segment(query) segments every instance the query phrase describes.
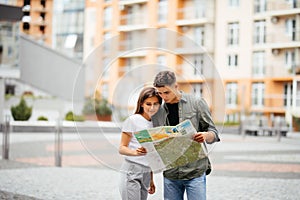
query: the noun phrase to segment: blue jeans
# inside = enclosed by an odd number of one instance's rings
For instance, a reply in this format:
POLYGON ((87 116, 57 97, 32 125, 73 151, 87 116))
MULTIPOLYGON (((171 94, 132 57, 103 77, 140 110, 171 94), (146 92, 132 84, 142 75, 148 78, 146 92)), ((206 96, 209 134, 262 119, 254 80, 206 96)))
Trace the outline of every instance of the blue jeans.
POLYGON ((188 200, 206 200, 206 175, 205 173, 201 176, 193 179, 187 180, 171 180, 165 177, 164 178, 164 200, 183 200, 184 198, 184 193, 186 189, 186 191, 188 200))

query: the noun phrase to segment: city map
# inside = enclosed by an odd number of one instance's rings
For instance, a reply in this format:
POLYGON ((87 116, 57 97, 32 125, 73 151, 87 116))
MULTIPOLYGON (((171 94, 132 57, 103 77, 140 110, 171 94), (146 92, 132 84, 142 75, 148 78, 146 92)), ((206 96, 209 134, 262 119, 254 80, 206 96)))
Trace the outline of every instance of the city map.
POLYGON ((148 161, 150 166, 154 172, 161 171, 172 168, 185 165, 207 156, 207 153, 205 144, 196 142, 193 139, 193 135, 197 132, 190 121, 191 120, 186 120, 176 126, 162 126, 140 131, 134 134, 137 139, 142 146, 147 149, 146 157, 148 161))

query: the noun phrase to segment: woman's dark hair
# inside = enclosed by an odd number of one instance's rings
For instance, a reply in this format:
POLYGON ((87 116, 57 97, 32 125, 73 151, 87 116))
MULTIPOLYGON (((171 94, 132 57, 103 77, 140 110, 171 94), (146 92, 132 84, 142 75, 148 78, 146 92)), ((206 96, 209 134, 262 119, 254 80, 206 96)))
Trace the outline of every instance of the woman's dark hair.
POLYGON ((160 105, 162 103, 162 99, 158 94, 155 88, 153 87, 145 87, 140 93, 137 103, 136 109, 134 114, 142 114, 144 111, 142 105, 147 98, 153 97, 157 97, 160 105))

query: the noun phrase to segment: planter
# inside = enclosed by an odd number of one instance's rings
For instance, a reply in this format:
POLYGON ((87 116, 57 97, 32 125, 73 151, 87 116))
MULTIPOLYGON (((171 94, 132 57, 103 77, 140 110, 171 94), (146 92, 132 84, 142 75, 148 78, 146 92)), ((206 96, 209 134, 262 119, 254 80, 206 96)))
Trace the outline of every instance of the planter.
POLYGON ((97 116, 98 121, 111 121, 112 118, 111 115, 102 116, 98 115, 97 116))
POLYGON ((112 117, 111 115, 103 116, 92 114, 94 115, 85 115, 85 120, 96 121, 111 121, 112 117))
POLYGON ((293 131, 298 132, 300 131, 300 118, 293 117, 293 131))

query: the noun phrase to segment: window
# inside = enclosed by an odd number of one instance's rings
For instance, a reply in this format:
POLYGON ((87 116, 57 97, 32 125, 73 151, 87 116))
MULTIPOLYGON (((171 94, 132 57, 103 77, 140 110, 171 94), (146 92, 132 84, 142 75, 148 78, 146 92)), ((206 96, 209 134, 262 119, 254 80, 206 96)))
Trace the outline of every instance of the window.
POLYGON ((134 58, 125 58, 124 61, 124 67, 122 68, 124 73, 125 71, 127 73, 131 71, 132 69, 133 64, 133 60, 132 59, 134 58))
POLYGON ((300 107, 300 81, 295 80, 293 84, 295 86, 295 90, 293 87, 293 98, 295 102, 293 102, 294 106, 296 107, 300 107))
POLYGON ((226 106, 231 107, 236 107, 237 105, 237 92, 238 86, 236 82, 231 82, 226 84, 226 106))
POLYGON ((107 99, 109 96, 109 85, 107 84, 103 84, 102 87, 101 94, 103 98, 107 99))
POLYGON ((194 39, 197 44, 203 46, 204 44, 204 28, 202 27, 195 27, 194 30, 194 39))
POLYGON ((228 45, 238 45, 239 41, 239 23, 229 23, 228 26, 228 45))
POLYGON ((110 37, 111 39, 111 33, 110 32, 106 32, 104 35, 104 39, 103 46, 104 52, 107 53, 110 51, 111 46, 111 42, 110 37))
POLYGON ((239 7, 240 1, 238 0, 229 0, 228 3, 230 7, 239 7))
POLYGON ((160 56, 157 56, 157 71, 161 71, 164 70, 167 65, 167 63, 166 56, 162 55, 158 55, 160 56))
POLYGON ((110 7, 106 7, 104 10, 104 22, 103 27, 105 28, 109 28, 111 26, 112 18, 112 8, 110 7))
POLYGON ((265 73, 265 53, 264 51, 260 51, 258 52, 254 52, 253 55, 253 63, 252 72, 253 76, 263 76, 265 73))
POLYGON ((165 23, 167 22, 168 8, 168 4, 167 0, 159 0, 158 7, 159 7, 158 10, 158 22, 161 23, 165 23))
POLYGON ((295 58, 296 60, 295 56, 296 58, 295 51, 293 50, 289 50, 291 51, 286 51, 285 54, 285 67, 288 69, 293 70, 296 64, 296 62, 295 58))
POLYGON ((197 76, 203 75, 203 66, 204 64, 203 55, 197 55, 193 57, 194 67, 193 65, 194 69, 194 75, 197 76))
POLYGON ((111 67, 109 61, 110 63, 110 59, 109 58, 105 58, 104 60, 103 58, 103 64, 102 68, 103 70, 102 77, 100 78, 107 79, 109 78, 110 68, 111 67))
POLYGON ((290 6, 290 8, 297 8, 297 0, 286 0, 286 1, 290 6))
POLYGON ((290 40, 295 41, 296 39, 296 20, 293 18, 289 18, 291 19, 287 19, 285 22, 285 27, 286 31, 285 31, 287 36, 288 36, 290 40))
POLYGON ((239 117, 239 113, 235 113, 231 114, 227 114, 226 117, 226 122, 238 122, 240 118, 239 117))
POLYGON ((194 0, 193 3, 194 7, 193 5, 194 8, 192 12, 194 12, 193 17, 193 18, 197 19, 205 17, 206 15, 207 3, 206 5, 205 0, 204 1, 202 0, 194 0))
POLYGON ((265 12, 266 11, 266 7, 267 5, 266 0, 255 0, 254 5, 254 12, 257 13, 265 12))
POLYGON ((252 86, 252 93, 251 98, 252 102, 252 106, 259 107, 265 106, 264 105, 264 93, 265 87, 264 83, 260 83, 262 82, 258 83, 253 83, 252 86))
POLYGON ((231 67, 237 67, 238 65, 238 55, 236 54, 232 54, 228 55, 228 66, 231 67))
POLYGON ((125 35, 125 46, 126 50, 130 50, 133 49, 133 41, 132 32, 126 32, 125 35))
POLYGON ((263 20, 261 21, 256 21, 254 24, 254 43, 257 44, 262 44, 266 42, 266 28, 265 21, 263 20))
POLYGON ((200 98, 201 97, 203 92, 203 88, 201 87, 203 87, 201 83, 196 83, 198 84, 192 84, 193 90, 193 94, 194 92, 195 97, 200 98))
POLYGON ((291 105, 292 107, 292 90, 293 92, 292 86, 294 86, 290 83, 285 83, 284 86, 284 106, 290 107, 291 105))
POLYGON ((161 28, 157 30, 157 46, 161 48, 168 48, 166 47, 167 41, 167 31, 162 28, 161 28))

